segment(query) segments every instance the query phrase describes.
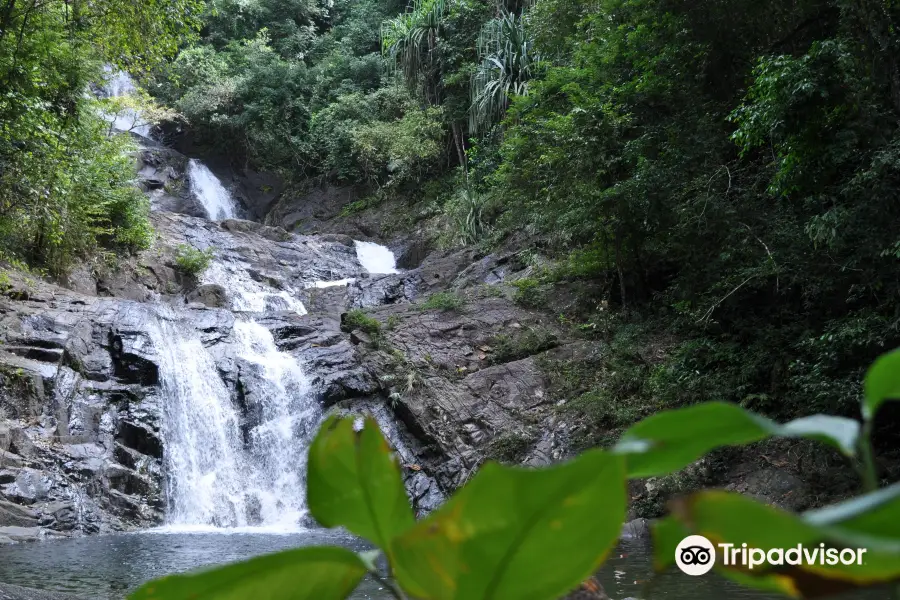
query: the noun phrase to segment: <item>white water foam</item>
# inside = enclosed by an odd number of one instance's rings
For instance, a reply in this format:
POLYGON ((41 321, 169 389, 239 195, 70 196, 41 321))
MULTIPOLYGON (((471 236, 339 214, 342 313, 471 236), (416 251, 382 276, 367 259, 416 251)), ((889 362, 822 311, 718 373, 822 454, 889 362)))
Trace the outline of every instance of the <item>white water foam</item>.
POLYGON ((161 392, 166 401, 163 420, 163 435, 165 440, 166 488, 168 503, 168 522, 175 524, 204 524, 220 526, 246 525, 248 519, 247 500, 242 476, 245 470, 239 419, 228 392, 218 374, 214 360, 197 337, 184 336, 184 324, 168 319, 159 319, 159 328, 150 328, 154 346, 160 355, 161 392))
POLYGON ((224 186, 221 181, 207 166, 197 159, 189 159, 187 172, 190 183, 190 187, 196 198, 200 201, 211 220, 223 220, 235 217, 235 205, 231 194, 224 186))
POLYGON ((258 313, 270 311, 285 311, 294 312, 301 315, 308 314, 302 301, 296 298, 291 289, 276 289, 268 285, 258 282, 251 278, 247 271, 249 265, 242 263, 225 263, 215 260, 204 273, 202 277, 202 283, 221 285, 228 293, 230 301, 230 308, 235 311, 258 313))
POLYGON ((342 286, 346 286, 356 281, 356 278, 348 278, 339 280, 331 281, 317 281, 306 287, 309 288, 322 289, 332 287, 342 286))
POLYGON ((355 241, 356 254, 360 263, 367 272, 371 274, 381 274, 398 273, 396 266, 396 259, 393 253, 386 247, 373 242, 355 241))
POLYGON ((302 530, 300 523, 305 513, 305 476, 307 447, 323 415, 307 374, 292 356, 277 349, 271 331, 253 321, 236 321, 234 329, 243 403, 247 417, 242 421, 212 357, 197 337, 183 334, 185 328, 170 310, 151 330, 153 344, 160 356, 161 389, 166 402, 163 421, 168 505, 167 524, 159 532, 229 532, 290 533, 302 530))

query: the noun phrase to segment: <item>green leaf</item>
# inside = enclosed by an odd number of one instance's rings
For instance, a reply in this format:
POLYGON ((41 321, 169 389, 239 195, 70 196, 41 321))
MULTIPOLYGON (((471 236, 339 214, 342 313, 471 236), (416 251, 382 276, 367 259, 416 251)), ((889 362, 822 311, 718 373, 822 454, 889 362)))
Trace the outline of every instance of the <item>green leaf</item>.
POLYGON ((613 449, 615 453, 627 456, 629 477, 636 478, 662 475, 680 470, 712 450, 721 446, 749 444, 774 436, 811 438, 833 445, 847 456, 855 456, 860 428, 859 423, 852 419, 823 415, 815 415, 798 419, 782 425, 730 403, 720 402, 709 402, 689 407, 658 413, 638 423, 625 432, 613 449))
POLYGON ((675 553, 679 542, 692 533, 684 525, 672 516, 668 516, 655 521, 652 526, 652 531, 654 555, 654 568, 658 571, 662 571, 675 563, 675 553))
POLYGON ((403 588, 415 596, 435 600, 552 600, 571 590, 592 573, 617 541, 626 510, 625 468, 623 459, 600 450, 585 453, 571 462, 543 469, 509 468, 490 462, 473 479, 442 507, 394 541, 391 546, 396 576, 403 588))
POLYGON ((871 420, 884 402, 892 400, 900 400, 900 348, 890 353, 881 356, 869 369, 864 380, 864 387, 865 395, 862 408, 863 415, 866 420, 871 420))
POLYGON ((709 402, 685 408, 655 414, 638 423, 625 432, 615 447, 614 452, 627 455, 629 477, 633 478, 654 476, 678 471, 716 447, 750 443, 770 436, 771 424, 767 420, 743 409, 737 405, 723 402, 709 402))
POLYGON ((858 541, 863 545, 891 548, 900 553, 900 482, 888 487, 824 508, 808 512, 803 515, 804 521, 814 526, 830 528, 834 535, 858 541))
POLYGON ((354 430, 354 418, 331 417, 324 423, 311 446, 309 454, 307 482, 307 500, 312 516, 323 525, 329 527, 343 526, 351 532, 368 539, 382 548, 388 549, 391 539, 411 527, 415 521, 394 453, 372 418, 366 418, 360 433, 354 430))
POLYGON ((834 446, 847 456, 855 456, 861 426, 857 420, 827 415, 812 415, 807 417, 800 418, 782 425, 772 423, 772 434, 787 437, 800 437, 814 439, 834 446))
MULTIPOLYGON (((716 570, 742 584, 765 590, 776 590, 793 597, 817 598, 863 587, 868 587, 900 580, 900 553, 885 547, 868 547, 863 556, 863 564, 833 565, 817 561, 813 564, 756 565, 752 570, 745 565, 724 565, 722 543, 732 544, 739 549, 746 543, 748 547, 764 550, 797 548, 798 544, 809 550, 856 548, 850 539, 843 537, 837 529, 819 524, 816 518, 805 518, 762 503, 739 494, 720 491, 703 491, 673 502, 673 514, 692 534, 703 535, 716 545, 716 570)), ((657 544, 656 552, 672 552, 673 537, 681 534, 677 529, 670 525, 659 530, 670 537, 657 544)), ((655 564, 670 565, 672 560, 665 556, 656 556, 655 564)))
POLYGON ((254 558, 247 561, 193 574, 172 575, 146 583, 129 596, 129 600, 242 600, 257 598, 269 600, 343 600, 355 589, 367 571, 365 564, 355 553, 340 547, 308 547, 254 558))

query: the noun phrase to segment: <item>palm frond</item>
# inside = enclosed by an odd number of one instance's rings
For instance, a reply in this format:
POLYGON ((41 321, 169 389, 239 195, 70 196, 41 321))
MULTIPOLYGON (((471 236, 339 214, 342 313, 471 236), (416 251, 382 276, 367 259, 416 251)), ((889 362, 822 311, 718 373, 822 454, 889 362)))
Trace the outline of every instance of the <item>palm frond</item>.
POLYGON ((532 44, 525 30, 523 17, 510 13, 506 13, 487 23, 482 30, 477 43, 481 62, 471 80, 470 93, 471 105, 469 114, 471 131, 477 132, 485 129, 502 118, 512 95, 526 95, 528 91, 528 83, 533 75, 534 65, 539 58, 533 53, 532 44))

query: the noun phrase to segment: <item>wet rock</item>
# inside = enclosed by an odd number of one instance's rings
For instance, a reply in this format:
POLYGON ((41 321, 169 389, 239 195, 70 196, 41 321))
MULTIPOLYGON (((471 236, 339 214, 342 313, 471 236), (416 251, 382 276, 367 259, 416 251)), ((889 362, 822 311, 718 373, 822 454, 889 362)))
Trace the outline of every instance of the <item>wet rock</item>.
POLYGON ((627 540, 642 540, 649 539, 651 534, 650 526, 651 522, 643 518, 639 518, 625 523, 620 534, 620 539, 627 540))
POLYGON ((386 275, 378 275, 359 279, 348 286, 349 305, 354 308, 365 308, 397 303, 405 301, 409 302, 415 299, 419 278, 418 274, 390 274, 386 275))
POLYGON ((372 341, 371 337, 367 334, 358 330, 354 330, 350 332, 350 338, 352 343, 357 345, 362 344, 366 344, 370 345, 372 341))
MULTIPOLYGON (((320 185, 309 185, 305 190, 288 195, 284 194, 272 204, 264 219, 265 223, 284 227, 289 230, 307 233, 322 231, 329 225, 329 221, 340 214, 344 207, 363 196, 367 190, 361 186, 337 186, 324 182, 320 185)), ((368 233, 363 233, 362 229, 366 229, 366 225, 362 223, 358 224, 354 222, 352 225, 362 225, 357 230, 364 235, 373 235, 372 229, 368 229, 368 233)))
POLYGON ((202 217, 206 214, 202 204, 191 192, 186 174, 188 162, 188 158, 175 150, 158 146, 144 147, 139 156, 139 181, 151 200, 151 207, 155 210, 172 212, 202 217))
POLYGON ((0 500, 0 526, 35 527, 39 525, 38 514, 34 511, 28 508, 8 501, 0 500))
POLYGON ((208 307, 221 308, 227 306, 227 295, 225 289, 221 285, 215 284, 204 284, 193 289, 185 298, 190 302, 199 302, 208 307))
POLYGON ((6 526, 4 527, 0 527, 0 536, 8 538, 15 542, 30 542, 40 540, 44 535, 44 530, 39 527, 30 527, 6 526))

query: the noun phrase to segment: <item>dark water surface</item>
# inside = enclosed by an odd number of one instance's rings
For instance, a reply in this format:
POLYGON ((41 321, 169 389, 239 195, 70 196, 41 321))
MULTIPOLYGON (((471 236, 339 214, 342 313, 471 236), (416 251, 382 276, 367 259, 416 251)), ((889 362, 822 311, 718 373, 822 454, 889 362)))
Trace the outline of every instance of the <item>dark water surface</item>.
MULTIPOLYGON (((0 546, 0 582, 35 588, 69 593, 93 600, 119 600, 145 581, 167 574, 220 563, 230 562, 290 548, 319 544, 335 544, 358 550, 367 549, 365 545, 352 536, 326 531, 313 530, 301 533, 275 534, 252 532, 212 533, 208 532, 180 533, 145 532, 97 536, 0 546)), ((610 557, 598 577, 612 600, 628 597, 675 600, 768 600, 774 597, 740 588, 713 575, 690 577, 676 571, 653 576, 648 546, 640 541, 622 544, 610 557)), ((366 580, 351 598, 355 600, 391 598, 378 582, 366 580)), ((884 598, 888 596, 871 595, 852 598, 884 598)))

